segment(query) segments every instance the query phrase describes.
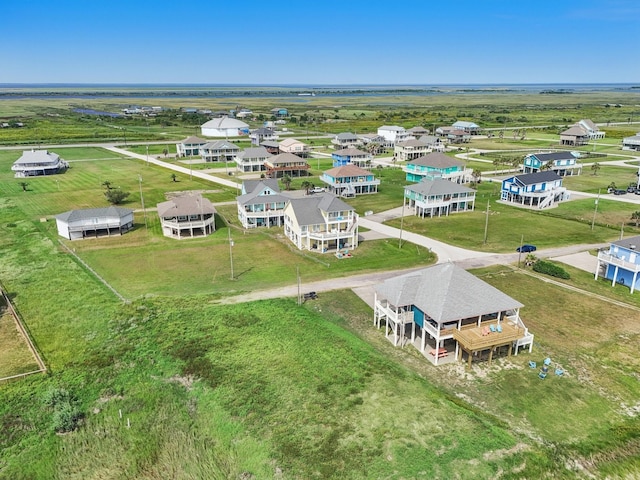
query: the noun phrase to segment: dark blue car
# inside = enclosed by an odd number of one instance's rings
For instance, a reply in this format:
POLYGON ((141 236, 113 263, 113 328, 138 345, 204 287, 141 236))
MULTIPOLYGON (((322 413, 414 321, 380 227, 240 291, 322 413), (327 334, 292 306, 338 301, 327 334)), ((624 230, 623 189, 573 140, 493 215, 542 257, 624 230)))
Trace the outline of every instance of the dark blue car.
POLYGON ((537 247, 535 245, 525 244, 516 249, 517 252, 522 253, 528 253, 536 251, 537 247))

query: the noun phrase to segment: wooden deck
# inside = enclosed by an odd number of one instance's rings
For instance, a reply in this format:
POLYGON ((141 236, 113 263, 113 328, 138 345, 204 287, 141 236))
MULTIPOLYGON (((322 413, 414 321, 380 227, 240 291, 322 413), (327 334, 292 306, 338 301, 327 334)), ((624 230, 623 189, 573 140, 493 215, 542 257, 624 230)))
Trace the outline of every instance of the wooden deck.
POLYGON ((485 323, 482 326, 453 331, 454 340, 458 341, 460 348, 459 355, 460 361, 462 358, 462 350, 468 354, 468 364, 470 368, 474 353, 489 349, 489 363, 491 363, 492 355, 495 348, 507 345, 509 346, 508 355, 511 356, 512 347, 513 343, 524 335, 524 329, 518 327, 511 322, 505 322, 500 324, 502 332, 486 332, 489 328, 489 324, 485 323))

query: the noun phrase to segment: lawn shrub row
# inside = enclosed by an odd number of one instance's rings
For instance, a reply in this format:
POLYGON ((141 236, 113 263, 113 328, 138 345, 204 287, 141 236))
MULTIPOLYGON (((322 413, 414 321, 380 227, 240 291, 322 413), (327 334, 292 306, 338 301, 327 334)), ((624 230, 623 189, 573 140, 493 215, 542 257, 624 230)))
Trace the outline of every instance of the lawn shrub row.
POLYGON ((570 279, 569 273, 561 267, 551 262, 546 261, 542 260, 539 260, 533 264, 533 270, 539 273, 542 273, 551 276, 563 279, 570 279))

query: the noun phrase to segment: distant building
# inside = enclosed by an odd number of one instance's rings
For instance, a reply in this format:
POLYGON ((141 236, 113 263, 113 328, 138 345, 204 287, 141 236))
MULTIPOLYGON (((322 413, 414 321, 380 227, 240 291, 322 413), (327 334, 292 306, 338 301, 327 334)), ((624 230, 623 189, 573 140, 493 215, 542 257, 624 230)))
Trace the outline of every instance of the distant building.
POLYGON ((245 173, 258 172, 262 172, 266 171, 265 162, 273 155, 263 146, 253 148, 248 148, 236 155, 235 160, 237 164, 237 169, 241 172, 245 173))
POLYGON ((590 140, 601 139, 605 137, 605 132, 601 131, 590 119, 582 119, 560 134, 560 143, 563 145, 577 146, 586 145, 590 140))
POLYGON ((291 153, 280 153, 280 154, 267 158, 264 164, 266 168, 266 175, 270 178, 281 178, 287 175, 294 177, 300 177, 306 175, 310 167, 306 160, 298 156, 291 153))
POLYGON ((625 150, 631 150, 640 151, 640 133, 639 131, 636 135, 624 138, 622 144, 622 149, 625 150))
POLYGON ((263 141, 277 141, 278 137, 277 133, 272 128, 263 127, 255 130, 251 131, 250 135, 251 143, 254 145, 261 145, 263 141))
POLYGON ((201 128, 202 135, 209 137, 236 137, 249 134, 249 125, 239 120, 223 116, 225 117, 215 118, 203 124, 201 128))
POLYGON ((69 211, 56 215, 56 224, 59 235, 70 240, 82 239, 90 237, 94 238, 105 236, 121 235, 127 232, 133 228, 133 210, 113 206, 105 208, 101 208, 74 210, 69 211))
POLYGON ((480 127, 473 122, 465 121, 456 121, 452 126, 454 130, 461 130, 471 135, 478 135, 480 132, 480 127))
POLYGON ((466 183, 471 176, 471 169, 466 169, 463 161, 448 156, 439 152, 433 152, 423 156, 409 161, 403 166, 403 170, 406 174, 406 180, 412 182, 420 182, 424 180, 428 180, 443 179, 457 183, 466 183))
POLYGON ((308 156, 310 152, 310 146, 296 139, 292 138, 287 138, 279 142, 278 147, 280 152, 285 153, 291 153, 304 158, 308 156))
POLYGON ((370 167, 373 157, 370 153, 362 151, 356 148, 347 148, 338 150, 332 152, 333 166, 336 167, 352 164, 364 168, 370 167))
POLYGON ((24 177, 58 174, 63 172, 70 166, 67 162, 60 158, 58 154, 44 150, 31 150, 29 151, 24 151, 19 159, 14 162, 11 168, 15 173, 15 177, 19 178, 24 177))
POLYGON ((349 132, 343 132, 336 135, 331 141, 335 149, 356 148, 360 146, 362 142, 357 136, 349 132))
POLYGON ((424 180, 418 183, 410 185, 404 187, 404 202, 409 208, 413 208, 416 216, 425 217, 434 217, 447 216, 452 213, 471 211, 474 209, 476 191, 465 186, 441 178, 434 180, 424 180))
POLYGON ((414 138, 407 132, 405 128, 400 126, 393 126, 383 125, 377 129, 377 134, 385 139, 385 146, 392 148, 396 145, 395 144, 409 139, 410 138, 414 138))

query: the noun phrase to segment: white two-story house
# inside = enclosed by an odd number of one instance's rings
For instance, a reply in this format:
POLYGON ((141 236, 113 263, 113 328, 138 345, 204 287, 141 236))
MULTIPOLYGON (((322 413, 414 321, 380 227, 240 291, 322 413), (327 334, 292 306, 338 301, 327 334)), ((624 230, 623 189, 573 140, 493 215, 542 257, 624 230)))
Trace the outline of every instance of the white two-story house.
POLYGON ((291 199, 284 209, 284 232, 287 237, 299 250, 309 250, 323 253, 345 249, 355 249, 358 245, 358 215, 352 207, 330 193, 323 193, 304 197, 291 199))

